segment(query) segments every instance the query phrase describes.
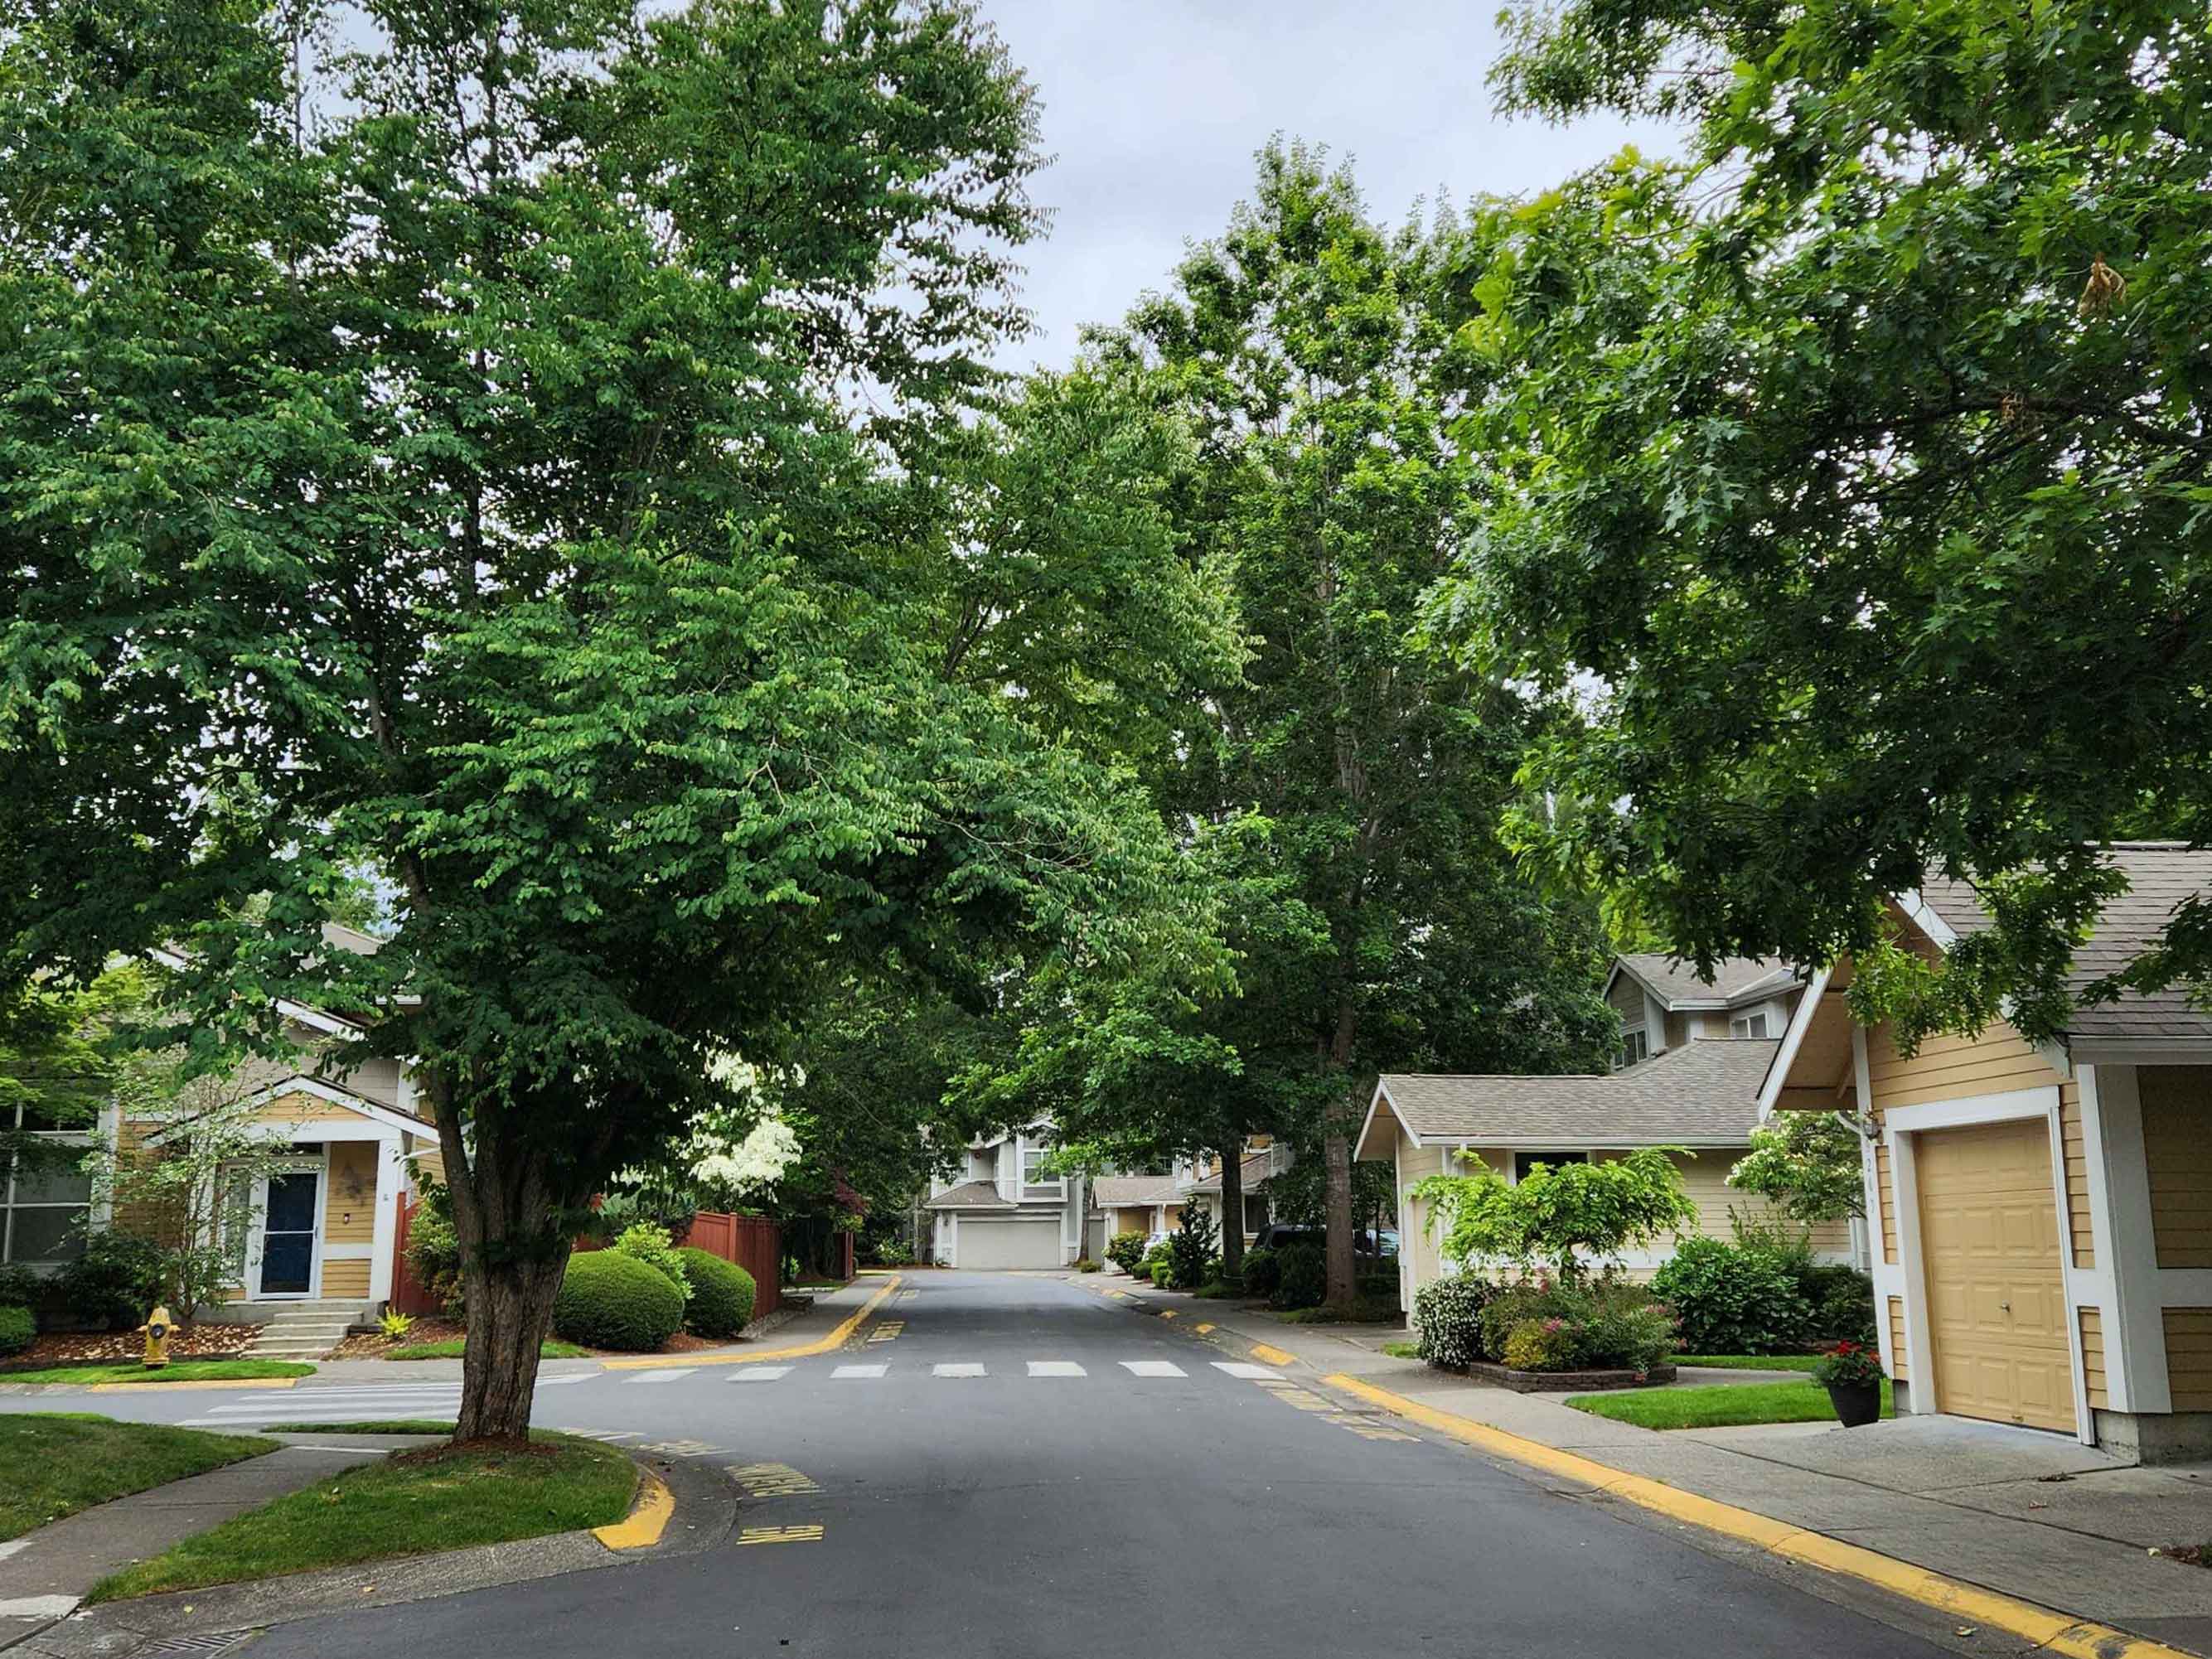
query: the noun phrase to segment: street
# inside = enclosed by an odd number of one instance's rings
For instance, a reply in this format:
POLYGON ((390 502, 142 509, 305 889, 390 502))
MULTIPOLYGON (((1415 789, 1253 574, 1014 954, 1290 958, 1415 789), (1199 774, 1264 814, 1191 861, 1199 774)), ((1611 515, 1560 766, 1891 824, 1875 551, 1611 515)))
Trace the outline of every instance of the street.
MULTIPOLYGON (((1024 1656, 1065 1653, 1486 1654, 1882 1659, 1942 1650, 1926 1641, 1592 1499, 1555 1492, 1462 1449, 1270 1373, 1055 1275, 915 1273, 843 1351, 792 1363, 567 1374, 541 1389, 538 1423, 656 1443, 731 1472, 746 1492, 730 1543, 709 1552, 278 1626, 253 1645, 260 1659, 337 1659, 421 1650, 557 1659, 617 1654, 1024 1656)), ((216 1425, 435 1415, 451 1409, 454 1384, 398 1382, 8 1401, 216 1425)))

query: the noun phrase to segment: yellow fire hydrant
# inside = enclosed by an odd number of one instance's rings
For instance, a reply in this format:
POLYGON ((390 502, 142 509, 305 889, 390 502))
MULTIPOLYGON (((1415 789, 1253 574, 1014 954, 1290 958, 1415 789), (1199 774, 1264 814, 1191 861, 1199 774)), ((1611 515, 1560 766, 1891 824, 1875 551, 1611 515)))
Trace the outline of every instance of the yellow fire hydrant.
POLYGON ((152 1311, 148 1321, 137 1328, 146 1338, 143 1366, 147 1369, 164 1368, 169 1364, 168 1342, 174 1326, 166 1306, 157 1305, 152 1311))

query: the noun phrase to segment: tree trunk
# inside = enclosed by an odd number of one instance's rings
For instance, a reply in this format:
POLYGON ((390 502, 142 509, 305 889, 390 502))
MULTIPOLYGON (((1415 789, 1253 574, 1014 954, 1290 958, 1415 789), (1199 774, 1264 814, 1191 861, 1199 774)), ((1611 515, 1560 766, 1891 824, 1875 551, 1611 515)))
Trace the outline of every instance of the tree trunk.
POLYGON ((1242 1184, 1242 1148, 1233 1140, 1223 1152, 1221 1181, 1222 1222, 1220 1245, 1224 1281, 1233 1285, 1241 1285, 1243 1258, 1243 1193, 1242 1184))
POLYGON ((487 1441, 520 1443, 527 1439, 542 1342, 547 1334, 568 1258, 565 1252, 559 1260, 477 1261, 465 1277, 467 1329, 462 1397, 454 1438, 457 1443, 487 1441))
POLYGON ((1356 1120, 1356 1105, 1350 1091, 1349 1069, 1356 1027, 1356 1007, 1348 995, 1341 1001, 1330 1054, 1339 1088, 1326 1112, 1323 1126, 1326 1245, 1326 1306, 1340 1313, 1348 1313, 1356 1297, 1357 1275, 1352 1174, 1352 1125, 1356 1120))

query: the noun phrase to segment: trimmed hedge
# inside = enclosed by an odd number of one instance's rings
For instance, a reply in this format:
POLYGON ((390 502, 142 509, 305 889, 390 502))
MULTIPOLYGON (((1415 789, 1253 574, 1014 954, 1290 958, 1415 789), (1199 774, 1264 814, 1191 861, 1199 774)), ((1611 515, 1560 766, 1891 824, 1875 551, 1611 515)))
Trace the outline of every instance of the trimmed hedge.
POLYGON ((1461 1273, 1423 1285, 1415 1297, 1414 1322, 1419 1334, 1418 1357, 1434 1365, 1462 1370, 1486 1357, 1481 1316, 1498 1289, 1493 1282, 1474 1273, 1461 1273))
POLYGON ((1673 1309, 1680 1323, 1680 1352, 1695 1354, 1755 1354, 1796 1352, 1807 1346, 1814 1316, 1790 1259, 1777 1251, 1701 1237, 1680 1239, 1674 1256, 1655 1274, 1651 1289, 1673 1309))
POLYGON ((686 1246, 675 1252, 685 1266, 692 1293, 684 1316, 686 1327, 699 1336, 712 1338, 736 1337, 751 1320, 757 1299, 757 1282, 744 1268, 699 1248, 686 1246))
POLYGON ((12 1305, 0 1305, 0 1358, 9 1357, 22 1352, 31 1346, 35 1334, 35 1322, 30 1310, 25 1307, 12 1305))
POLYGON ((655 1352, 682 1328, 685 1308, 684 1294, 665 1273, 641 1261, 609 1249, 572 1256, 555 1304, 553 1324, 556 1334, 585 1346, 628 1352, 655 1352))

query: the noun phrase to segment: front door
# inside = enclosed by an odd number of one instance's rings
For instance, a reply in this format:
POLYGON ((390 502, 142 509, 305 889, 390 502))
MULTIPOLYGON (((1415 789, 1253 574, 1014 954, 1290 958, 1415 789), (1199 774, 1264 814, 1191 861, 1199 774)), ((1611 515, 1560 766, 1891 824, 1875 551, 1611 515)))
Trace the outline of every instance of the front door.
POLYGON ((258 1294, 261 1297, 307 1297, 313 1290, 321 1182, 319 1171, 295 1170, 272 1174, 268 1178, 263 1221, 258 1294))

